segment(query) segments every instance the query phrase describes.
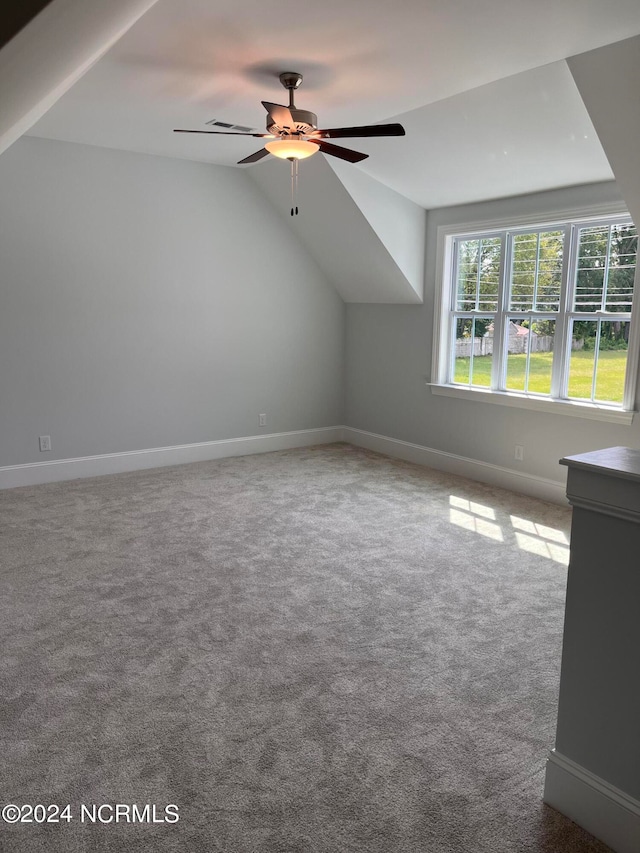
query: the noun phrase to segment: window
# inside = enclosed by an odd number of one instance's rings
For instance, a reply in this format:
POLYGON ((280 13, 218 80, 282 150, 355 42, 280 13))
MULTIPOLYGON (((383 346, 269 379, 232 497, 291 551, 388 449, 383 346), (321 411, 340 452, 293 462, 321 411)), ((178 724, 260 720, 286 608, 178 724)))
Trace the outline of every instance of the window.
POLYGON ((493 402, 558 409, 558 403, 566 403, 574 414, 586 409, 612 413, 611 420, 633 410, 637 353, 631 319, 638 242, 638 233, 628 214, 459 233, 443 233, 443 275, 440 307, 436 314, 433 391, 460 396, 481 392, 493 402))

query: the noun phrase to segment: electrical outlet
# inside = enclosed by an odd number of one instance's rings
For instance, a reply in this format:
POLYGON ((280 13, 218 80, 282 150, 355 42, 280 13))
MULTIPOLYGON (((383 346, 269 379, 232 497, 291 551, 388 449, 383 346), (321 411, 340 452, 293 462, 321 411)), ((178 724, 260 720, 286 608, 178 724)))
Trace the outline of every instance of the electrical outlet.
POLYGON ((262 413, 263 414, 259 414, 259 426, 262 427, 266 426, 266 414, 262 413))
POLYGON ((518 461, 523 461, 524 457, 524 447, 521 445, 516 445, 515 448, 515 460, 518 461))
POLYGON ((41 452, 47 451, 51 451, 51 436, 39 436, 39 447, 41 452))

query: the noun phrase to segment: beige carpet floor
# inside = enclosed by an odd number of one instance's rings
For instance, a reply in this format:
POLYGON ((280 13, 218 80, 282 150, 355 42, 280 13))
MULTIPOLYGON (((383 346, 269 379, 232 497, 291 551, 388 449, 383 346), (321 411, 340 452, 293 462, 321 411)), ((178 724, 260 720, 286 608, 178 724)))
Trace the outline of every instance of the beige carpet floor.
POLYGON ((570 516, 569 510, 343 445, 333 445, 0 492, 0 763, 1 803, 71 805, 69 822, 0 824, 0 850, 7 853, 103 851, 166 851, 244 853, 601 853, 607 848, 541 802, 546 754, 554 741, 570 516), (82 806, 128 807, 116 824, 81 820, 82 806), (167 804, 178 806, 178 822, 126 822, 134 803, 144 818, 144 805, 157 805, 156 818, 174 817, 167 804))

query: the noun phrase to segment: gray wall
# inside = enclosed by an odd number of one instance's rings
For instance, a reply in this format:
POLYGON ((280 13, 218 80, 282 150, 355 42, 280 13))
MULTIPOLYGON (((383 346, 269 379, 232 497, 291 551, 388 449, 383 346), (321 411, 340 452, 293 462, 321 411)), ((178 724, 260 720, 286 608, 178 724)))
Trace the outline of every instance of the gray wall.
POLYGON ((239 170, 25 137, 0 156, 0 466, 340 424, 343 420, 344 304, 310 257, 250 180, 239 170), (52 435, 53 452, 38 453, 38 435, 52 435), (257 415, 267 412, 267 429, 258 430, 257 415))
POLYGON ((432 395, 425 383, 431 376, 437 228, 443 224, 479 222, 524 214, 544 214, 594 203, 620 200, 620 195, 614 183, 547 192, 529 196, 432 211, 428 215, 424 305, 415 306, 347 305, 346 424, 353 427, 562 482, 566 474, 557 462, 563 456, 616 445, 640 447, 640 416, 631 427, 584 419, 432 395), (514 462, 515 444, 524 445, 525 462, 514 462))

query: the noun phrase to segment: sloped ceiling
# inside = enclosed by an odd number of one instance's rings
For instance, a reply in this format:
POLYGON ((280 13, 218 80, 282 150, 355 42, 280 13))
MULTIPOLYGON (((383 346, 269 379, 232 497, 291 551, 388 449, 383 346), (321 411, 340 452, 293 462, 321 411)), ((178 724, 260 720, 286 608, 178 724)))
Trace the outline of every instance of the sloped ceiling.
MULTIPOLYGON (((339 179, 382 244, 393 259, 414 291, 422 298, 424 273, 424 251, 426 220, 425 212, 422 207, 359 170, 350 168, 350 164, 334 158, 327 158, 327 162, 339 179)), ((331 215, 331 211, 327 211, 327 215, 331 215)))
MULTIPOLYGON (((402 254, 390 251, 322 154, 318 154, 300 164, 298 204, 299 216, 290 216, 291 204, 289 162, 272 159, 251 172, 251 177, 272 202, 278 214, 284 217, 346 302, 417 303, 422 300, 422 275, 410 281, 393 256, 402 254)), ((419 233, 413 213, 424 222, 424 210, 416 206, 406 210, 407 200, 400 197, 399 204, 388 213, 406 217, 416 239, 405 254, 414 258, 423 259, 424 227, 419 233)), ((287 274, 296 273, 287 269, 286 258, 275 258, 264 261, 279 264, 287 274)), ((391 193, 385 186, 381 190, 391 193)))
POLYGON ((612 178, 610 170, 564 59, 640 33, 639 0, 617 0, 613 7, 598 0, 500 0, 445 2, 438 0, 404 0, 400 5, 383 0, 329 0, 292 6, 279 0, 159 0, 29 132, 39 136, 231 165, 258 148, 254 139, 173 134, 173 127, 204 129, 211 118, 263 129, 266 116, 260 100, 285 100, 276 72, 287 70, 301 71, 306 79, 296 96, 298 106, 315 111, 323 127, 381 122, 397 116, 408 126, 405 139, 355 139, 352 147, 371 155, 359 168, 427 209, 612 178))
POLYGON ((393 187, 407 197, 430 208, 480 201, 573 185, 611 180, 612 172, 588 113, 565 61, 561 60, 489 83, 391 119, 402 122, 413 144, 396 146, 396 156, 372 156, 360 165, 360 170, 393 187))
POLYGON ((157 0, 94 0, 90 4, 83 0, 50 0, 0 51, 0 153, 30 129, 88 71, 157 0))
POLYGON ((640 223, 640 104, 640 37, 635 37, 573 57, 567 62, 616 177, 617 182, 630 212, 636 223, 640 223))
MULTIPOLYGON (((307 78, 296 99, 299 106, 317 111, 324 127, 399 119, 408 129, 406 138, 354 140, 354 147, 371 156, 358 166, 326 162, 321 154, 303 166, 300 202, 304 214, 290 223, 347 301, 414 302, 421 300, 424 241, 419 236, 426 208, 484 200, 617 177, 632 211, 636 205, 638 174, 630 148, 639 130, 624 97, 637 97, 637 39, 617 49, 618 39, 640 33, 640 4, 635 0, 617 0, 615 14, 599 0, 552 0, 443 3, 405 0, 401 11, 384 0, 328 0, 291 9, 279 0, 238 0, 231 6, 215 0, 96 0, 53 0, 0 51, 0 150, 25 131, 37 136, 229 165, 258 147, 252 138, 173 134, 175 125, 204 129, 213 118, 261 128, 265 116, 260 99, 285 100, 276 75, 281 70, 300 70, 307 78)), ((274 161, 251 167, 251 177, 267 193, 279 211, 289 211, 287 164, 274 161)))

